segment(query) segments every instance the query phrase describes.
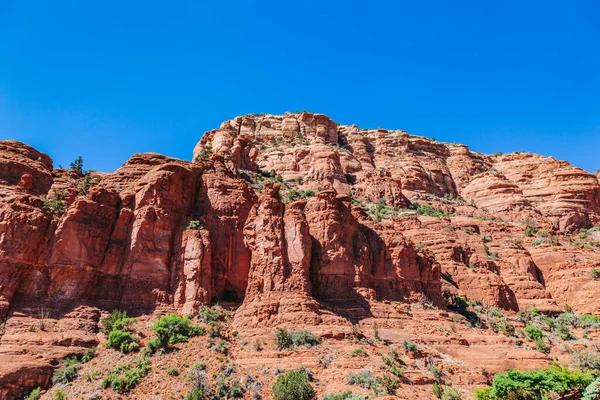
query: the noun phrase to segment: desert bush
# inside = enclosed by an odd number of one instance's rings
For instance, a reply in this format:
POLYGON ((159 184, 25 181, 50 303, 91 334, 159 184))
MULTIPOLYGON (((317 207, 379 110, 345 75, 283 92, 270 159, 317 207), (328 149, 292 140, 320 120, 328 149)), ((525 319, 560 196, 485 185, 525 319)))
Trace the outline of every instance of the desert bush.
POLYGON ((125 354, 139 350, 139 336, 130 332, 116 329, 114 329, 109 333, 107 342, 105 344, 105 348, 112 348, 116 350, 120 351, 125 354))
POLYGON ((48 199, 45 195, 40 197, 43 202, 43 208, 49 211, 53 214, 57 216, 62 216, 66 210, 65 201, 67 197, 63 189, 53 189, 52 198, 48 199))
POLYGON ((201 390, 197 388, 193 388, 192 390, 185 395, 184 400, 203 400, 204 398, 204 392, 201 390))
POLYGON ((218 352, 224 355, 227 355, 229 350, 229 344, 225 340, 221 340, 217 341, 210 339, 206 344, 206 348, 210 349, 210 350, 218 352))
POLYGON ((212 393, 212 387, 210 383, 210 380, 206 372, 206 365, 202 363, 198 363, 192 367, 188 376, 194 388, 201 392, 203 394, 208 394, 212 393))
POLYGON ((65 393, 63 389, 56 391, 54 396, 53 399, 54 400, 66 400, 67 398, 66 394, 65 393))
POLYGON ((319 365, 320 365, 324 368, 326 368, 334 361, 335 357, 335 355, 330 353, 328 354, 321 354, 318 359, 317 361, 319 365))
POLYGON ((283 349, 291 347, 293 343, 291 335, 287 329, 279 327, 277 327, 275 333, 274 332, 275 338, 275 343, 278 349, 283 349))
POLYGON ((563 398, 567 393, 580 392, 589 385, 593 378, 591 374, 578 371, 571 370, 566 366, 555 365, 541 370, 522 371, 510 370, 505 373, 496 375, 493 380, 492 387, 477 390, 474 394, 476 400, 524 399, 530 399, 553 398, 558 397, 563 398))
POLYGON ((457 389, 450 386, 442 385, 443 384, 433 383, 433 392, 435 397, 441 400, 461 400, 462 397, 457 389))
POLYGON ((380 388, 376 378, 372 374, 371 370, 364 370, 364 371, 353 373, 348 374, 346 381, 349 385, 353 385, 361 387, 365 389, 371 389, 376 391, 380 388))
POLYGON ((161 342, 158 337, 157 337, 150 339, 147 343, 144 350, 143 351, 142 355, 147 356, 153 355, 153 354, 162 349, 161 342))
POLYGON ((354 357, 367 357, 368 355, 364 348, 360 347, 359 348, 353 349, 351 353, 351 356, 354 357))
POLYGON ((409 208, 415 209, 419 215, 423 215, 435 217, 449 217, 453 215, 445 212, 443 210, 437 209, 429 205, 425 204, 412 203, 409 208))
POLYGON ((299 330, 297 331, 293 331, 290 333, 291 335, 292 342, 294 346, 300 346, 304 345, 308 347, 320 345, 320 337, 317 335, 307 330, 299 330))
POLYGON ((65 384, 70 382, 76 378, 78 372, 81 367, 81 365, 75 357, 70 358, 66 358, 64 361, 64 366, 54 372, 52 379, 53 384, 61 383, 65 384))
POLYGON ((39 387, 34 389, 33 389, 25 399, 26 400, 37 400, 40 398, 41 394, 41 388, 39 387))
POLYGON ((167 367, 166 373, 171 376, 178 376, 179 374, 179 370, 175 367, 169 367, 168 369, 167 367))
POLYGON ((496 400, 497 398, 495 395, 493 387, 485 387, 483 388, 476 389, 473 393, 474 397, 475 400, 496 400))
POLYGON ((169 314, 161 318, 153 324, 152 329, 159 339, 161 347, 167 348, 169 344, 173 344, 188 341, 189 338, 202 333, 203 329, 199 326, 195 325, 188 319, 175 314, 169 314))
POLYGON ((83 355, 81 359, 82 364, 83 363, 86 363, 90 361, 95 357, 96 352, 96 348, 97 347, 87 348, 83 355))
POLYGON ((581 369, 585 371, 600 371, 600 353, 596 351, 582 350, 578 349, 571 353, 571 356, 576 366, 581 369))
POLYGON ((216 393, 220 398, 228 399, 235 398, 240 398, 244 396, 245 390, 240 383, 239 379, 232 379, 226 378, 221 376, 217 378, 217 382, 216 393))
POLYGON ((524 329, 525 334, 532 340, 535 341, 542 340, 543 336, 543 332, 538 328, 534 326, 531 325, 527 325, 524 329))
POLYGON ((580 324, 586 327, 594 327, 600 325, 600 317, 590 314, 584 314, 579 317, 580 319, 580 324))
POLYGON ((568 327, 562 323, 558 324, 557 324, 555 329, 554 330, 554 334, 560 338, 562 340, 571 340, 574 338, 571 334, 568 327))
POLYGON ((326 394, 322 396, 321 400, 368 400, 369 398, 368 396, 360 394, 354 394, 350 391, 349 390, 338 394, 326 394))
POLYGON ((207 161, 210 157, 212 153, 212 146, 210 145, 205 145, 201 148, 200 152, 194 159, 195 162, 202 162, 207 161))
POLYGON ((536 349, 541 352, 546 354, 550 353, 550 349, 548 345, 546 345, 542 339, 537 339, 539 340, 534 340, 535 346, 536 344, 536 349))
POLYGON ((589 384, 586 388, 583 393, 583 396, 581 400, 596 400, 600 399, 600 378, 597 378, 589 384))
POLYGON ((198 318, 200 321, 208 324, 212 322, 224 322, 228 319, 228 314, 221 306, 215 305, 211 307, 205 306, 200 306, 198 318))
POLYGON ((109 334, 113 329, 114 324, 118 321, 127 318, 127 314, 126 311, 119 310, 115 309, 116 310, 113 310, 109 316, 104 318, 101 322, 101 323, 103 327, 103 332, 107 334, 109 334))
POLYGON ((319 336, 309 331, 305 330, 294 331, 290 332, 284 328, 278 327, 274 333, 275 337, 275 343, 278 349, 282 349, 300 346, 303 345, 309 347, 318 345, 321 342, 319 336))
POLYGON ((128 362, 118 366, 109 371, 107 377, 103 380, 102 385, 105 388, 111 387, 116 393, 126 393, 133 389, 140 383, 142 378, 146 376, 151 371, 151 365, 149 359, 143 358, 142 357, 134 367, 128 362))
POLYGON ((430 373, 437 379, 440 379, 442 375, 442 370, 438 367, 434 365, 429 365, 427 368, 430 373))
POLYGON ((276 382, 272 388, 274 400, 310 400, 314 398, 314 391, 310 384, 306 375, 301 372, 292 370, 278 377, 276 382))
POLYGON ((413 342, 409 340, 404 340, 403 343, 403 348, 408 352, 412 352, 417 351, 417 345, 413 342))
POLYGON ((203 228, 199 221, 197 220, 191 220, 188 225, 187 228, 189 230, 202 230, 203 228))
POLYGON ((377 378, 377 382, 380 387, 384 389, 385 393, 391 395, 396 395, 396 390, 400 387, 400 383, 397 377, 393 375, 389 374, 385 374, 377 378))

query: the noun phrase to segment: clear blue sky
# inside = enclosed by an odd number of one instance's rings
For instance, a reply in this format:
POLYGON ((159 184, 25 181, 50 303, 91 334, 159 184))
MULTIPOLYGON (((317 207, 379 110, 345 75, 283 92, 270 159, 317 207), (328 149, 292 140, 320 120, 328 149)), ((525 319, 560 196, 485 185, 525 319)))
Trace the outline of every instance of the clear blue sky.
POLYGON ((21 140, 51 155, 56 163, 65 165, 81 154, 87 169, 114 171, 134 153, 152 151, 188 160, 203 131, 216 128, 222 121, 241 114, 303 110, 325 113, 340 123, 371 127, 397 128, 443 141, 465 143, 475 150, 485 152, 522 150, 556 156, 593 172, 600 167, 600 4, 596 1, 317 1, 75 1, 0 0, 0 138, 21 140))

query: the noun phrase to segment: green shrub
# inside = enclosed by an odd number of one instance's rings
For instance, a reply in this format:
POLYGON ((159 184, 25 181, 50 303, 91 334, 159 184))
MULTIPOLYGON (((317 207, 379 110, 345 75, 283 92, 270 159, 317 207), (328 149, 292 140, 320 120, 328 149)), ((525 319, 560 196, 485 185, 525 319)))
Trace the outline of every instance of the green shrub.
POLYGON ((559 314, 556 318, 556 323, 574 327, 578 326, 581 322, 581 318, 572 312, 567 312, 559 314))
POLYGON ((596 280, 600 279, 600 269, 592 268, 591 273, 591 275, 592 279, 596 280))
POLYGON ((379 385, 377 381, 373 376, 370 370, 367 370, 355 373, 350 373, 347 377, 346 381, 349 385, 353 385, 361 387, 365 389, 371 389, 375 391, 379 390, 379 385))
POLYGON ((93 359, 95 356, 96 352, 96 348, 97 347, 87 348, 83 355, 81 359, 81 362, 86 363, 93 359))
POLYGON ((135 367, 131 367, 131 363, 127 362, 110 370, 106 378, 104 379, 102 384, 104 388, 111 387, 116 393, 126 393, 133 389, 140 383, 142 378, 146 376, 151 371, 151 365, 149 360, 144 358, 139 360, 135 367))
POLYGON ((505 321, 500 321, 502 322, 491 322, 490 325, 492 329, 496 332, 500 331, 504 333, 507 337, 515 336, 516 332, 516 330, 514 326, 509 323, 505 321))
POLYGON ((403 348, 408 352, 412 352, 417 351, 417 345, 413 342, 409 340, 404 340, 403 343, 403 348))
POLYGON ((218 306, 209 307, 207 306, 200 306, 199 313, 198 317, 200 321, 208 324, 212 322, 222 322, 226 320, 226 314, 222 308, 218 306))
POLYGON ((162 348, 161 345, 159 338, 155 337, 147 342, 146 346, 144 350, 143 355, 151 355, 155 353, 160 349, 162 348))
POLYGON ((203 228, 199 221, 197 220, 191 220, 188 225, 187 228, 189 230, 202 230, 203 228))
POLYGON ((583 322, 589 322, 593 323, 600 324, 600 317, 590 314, 585 314, 580 316, 580 320, 583 322))
POLYGON ((450 386, 442 385, 443 384, 433 383, 433 392, 435 397, 441 400, 461 400, 462 398, 458 390, 450 386))
POLYGON ((485 388, 481 388, 477 389, 473 392, 475 400, 495 400, 497 399, 495 395, 493 387, 483 387, 485 388))
POLYGON ((543 332, 538 328, 534 326, 531 325, 527 325, 524 329, 525 334, 532 340, 535 341, 542 340, 543 336, 543 332))
MULTIPOLYGON (((575 390, 582 391, 592 380, 591 374, 578 371, 571 371, 567 366, 562 367, 557 365, 554 365, 548 368, 540 370, 524 371, 509 370, 508 372, 496 375, 493 380, 493 390, 482 393, 485 395, 493 394, 497 399, 516 398, 541 398, 545 395, 557 394, 562 396, 575 390)), ((481 396, 475 399, 482 400, 486 398, 481 396)))
POLYGON ((437 209, 429 205, 425 204, 421 204, 413 203, 410 207, 416 210, 418 215, 423 215, 435 217, 447 217, 452 216, 452 214, 444 212, 443 210, 437 209))
POLYGON ((550 349, 549 346, 546 345, 542 339, 537 339, 539 340, 534 340, 535 346, 536 344, 536 349, 541 352, 546 354, 550 353, 550 349))
POLYGON ((308 347, 320 345, 320 337, 312 332, 305 330, 299 330, 297 331, 293 331, 290 333, 291 335, 292 342, 294 346, 299 346, 304 345, 308 347))
POLYGON ((321 399, 324 400, 368 400, 369 398, 368 396, 359 394, 354 394, 350 391, 349 390, 338 394, 327 394, 323 395, 321 399))
POLYGON ((496 307, 492 307, 488 312, 488 317, 491 318, 500 320, 504 319, 504 316, 500 310, 496 307))
POLYGON ((274 332, 275 338, 275 343, 278 349, 283 349, 291 347, 293 344, 292 337, 290 333, 289 333, 287 329, 279 327, 277 327, 275 333, 274 332))
POLYGON ((352 350, 351 356, 354 357, 367 357, 368 355, 365 349, 361 347, 352 350))
POLYGON ((119 320, 127 318, 127 314, 126 311, 118 310, 116 309, 112 311, 110 315, 102 320, 101 323, 103 327, 103 332, 107 334, 109 334, 113 329, 115 322, 119 321, 119 320))
POLYGON ((25 399, 26 400, 38 400, 41 395, 41 388, 38 387, 38 388, 33 389, 25 399))
POLYGON ((90 186, 91 178, 89 174, 86 174, 83 179, 79 184, 77 190, 78 188, 78 194, 81 196, 86 196, 89 190, 90 186))
POLYGON ((469 305, 468 303, 463 297, 459 296, 454 296, 452 303, 450 306, 451 309, 461 314, 463 314, 466 312, 469 305))
POLYGON ((65 201, 67 197, 63 189, 53 189, 52 199, 49 199, 45 196, 41 196, 43 203, 43 208, 49 211, 53 214, 57 216, 62 216, 66 210, 65 201))
POLYGON ((203 400, 204 398, 204 393, 201 389, 195 388, 194 387, 191 391, 186 394, 184 399, 187 400, 203 400))
POLYGON ((129 331, 133 330, 133 326, 137 319, 129 317, 124 317, 126 318, 122 318, 115 321, 114 322, 112 326, 112 330, 122 330, 129 331))
POLYGON ((530 313, 533 316, 539 316, 544 315, 535 307, 534 307, 528 310, 529 315, 530 313))
POLYGON ((203 145, 201 149, 199 154, 195 156, 194 161, 197 162, 202 162, 207 161, 210 157, 212 153, 212 146, 210 145, 203 145))
POLYGON ((58 390, 55 394, 53 398, 53 400, 65 400, 68 398, 63 390, 58 390))
POLYGON ((193 387, 203 394, 212 392, 212 388, 210 384, 210 380, 206 372, 206 364, 202 363, 198 363, 192 367, 188 376, 189 379, 192 383, 193 387))
POLYGON ((285 328, 277 327, 277 328, 274 334, 275 336, 275 342, 278 349, 282 349, 304 345, 308 347, 319 345, 320 341, 319 336, 311 332, 306 330, 302 330, 289 332, 285 328))
POLYGON ((440 379, 442 375, 442 370, 438 367, 434 365, 429 365, 427 368, 430 373, 437 379, 440 379))
POLYGON ((306 375, 301 372, 292 370, 278 377, 276 382, 272 388, 274 400, 310 400, 314 398, 314 391, 310 384, 306 375))
POLYGON ((240 383, 239 379, 229 379, 222 377, 217 378, 217 383, 216 394, 221 398, 227 399, 236 398, 240 398, 244 396, 245 390, 240 383))
POLYGON ((188 339, 201 333, 202 329, 198 326, 191 323, 190 319, 174 314, 169 314, 161 318, 153 324, 152 329, 155 333, 160 341, 161 347, 167 348, 169 344, 173 344, 188 341, 188 339))
POLYGON ((560 338, 562 340, 571 340, 574 338, 571 334, 568 327, 566 325, 562 324, 558 324, 554 330, 554 334, 560 338))
POLYGON ((178 376, 179 374, 179 370, 175 367, 169 367, 168 369, 167 367, 166 373, 171 376, 178 376))
POLYGON ((71 382, 76 377, 81 365, 75 357, 65 359, 63 367, 55 371, 53 375, 52 380, 53 384, 61 383, 65 384, 71 382))
POLYGON ((127 331, 117 330, 119 329, 114 329, 108 334, 108 339, 105 345, 106 348, 112 348, 120 351, 125 354, 139 350, 139 338, 138 336, 127 331))
POLYGON ((400 387, 400 383, 397 377, 393 375, 388 374, 384 374, 383 376, 377 378, 377 382, 379 386, 383 388, 386 394, 392 395, 396 395, 396 390, 400 387))
POLYGON ((574 351, 571 355, 576 366, 581 369, 585 371, 600 371, 600 354, 596 351, 581 350, 579 349, 574 351))
POLYGON ((589 384, 586 388, 583 393, 583 396, 581 400, 596 400, 600 399, 600 378, 597 378, 589 384))

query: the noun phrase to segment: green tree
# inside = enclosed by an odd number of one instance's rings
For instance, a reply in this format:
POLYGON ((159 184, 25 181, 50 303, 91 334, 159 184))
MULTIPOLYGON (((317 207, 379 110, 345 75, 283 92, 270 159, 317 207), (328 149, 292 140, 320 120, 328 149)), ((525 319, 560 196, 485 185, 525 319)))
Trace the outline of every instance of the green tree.
POLYGON ((81 156, 77 156, 79 157, 74 161, 70 163, 70 170, 74 171, 80 174, 83 174, 83 161, 81 156))

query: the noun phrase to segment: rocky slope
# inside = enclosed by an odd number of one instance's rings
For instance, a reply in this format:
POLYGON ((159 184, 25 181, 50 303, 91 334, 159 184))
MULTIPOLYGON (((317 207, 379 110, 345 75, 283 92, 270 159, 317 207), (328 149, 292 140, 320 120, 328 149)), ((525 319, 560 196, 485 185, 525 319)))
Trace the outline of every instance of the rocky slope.
MULTIPOLYGON (((53 168, 51 158, 20 142, 0 140, 0 316, 4 318, 0 349, 0 398, 16 398, 36 386, 49 387, 52 372, 66 356, 106 341, 97 328, 101 315, 117 307, 151 321, 168 312, 195 314, 200 306, 218 302, 236 309, 228 325, 239 332, 231 357, 249 372, 265 365, 289 367, 309 365, 318 370, 322 393, 344 387, 343 370, 369 366, 342 355, 337 373, 315 362, 322 351, 348 352, 347 337, 353 324, 369 331, 375 323, 387 345, 374 345, 374 355, 408 338, 427 348, 427 363, 417 359, 407 367, 406 379, 425 388, 403 385, 397 396, 431 395, 427 364, 435 363, 454 371, 445 378, 466 393, 487 381, 486 374, 513 368, 534 368, 548 363, 550 358, 489 329, 474 327, 446 309, 458 295, 487 310, 496 307, 509 316, 534 307, 551 316, 569 307, 577 314, 600 314, 600 283, 590 275, 600 264, 600 192, 599 177, 553 158, 530 154, 482 155, 462 145, 441 143, 401 131, 340 126, 324 115, 304 113, 238 117, 201 136, 191 163, 155 154, 136 154, 114 173, 84 173, 53 168), (253 352, 240 343, 269 338, 275 326, 312 329, 325 338, 320 350, 307 350, 303 353, 253 352), (475 371, 485 359, 486 371, 475 371)), ((159 395, 183 396, 166 386, 159 395)), ((266 385, 262 397, 271 398, 266 385)), ((553 347, 552 357, 562 357, 553 347)), ((145 398, 141 391, 132 397, 145 398)))

